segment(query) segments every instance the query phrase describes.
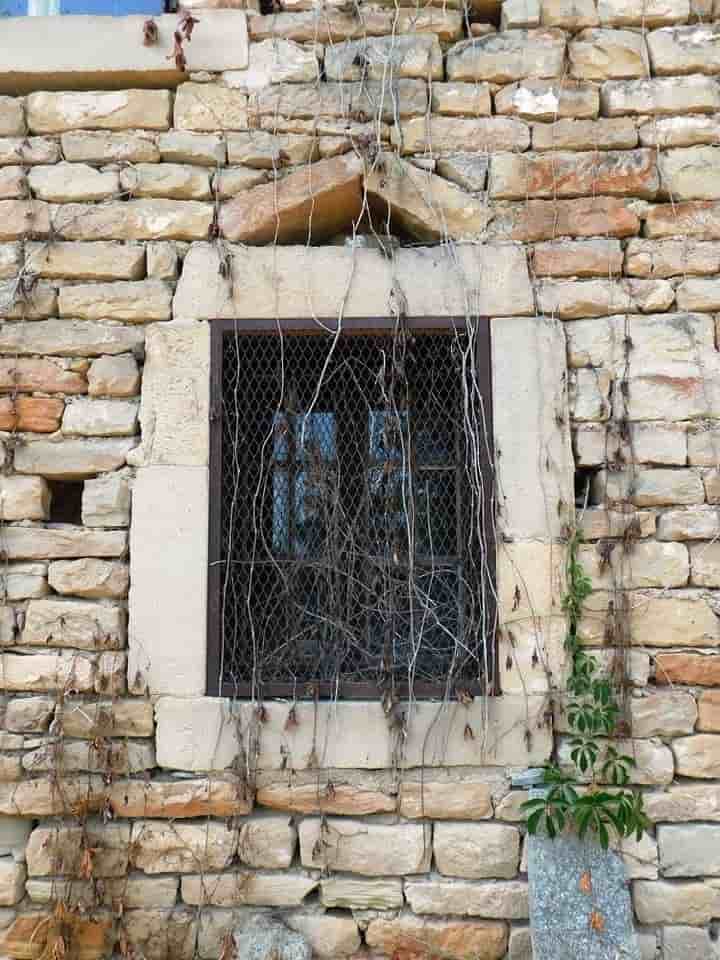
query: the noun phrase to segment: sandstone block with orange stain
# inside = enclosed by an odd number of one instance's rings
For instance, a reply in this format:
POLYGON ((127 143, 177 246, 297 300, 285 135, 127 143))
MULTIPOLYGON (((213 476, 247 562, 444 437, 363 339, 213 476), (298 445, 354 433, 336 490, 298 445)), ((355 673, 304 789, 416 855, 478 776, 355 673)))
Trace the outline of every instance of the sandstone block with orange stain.
POLYGON ((476 921, 429 921, 407 914, 402 914, 395 919, 376 919, 371 922, 366 933, 366 943, 394 960, 430 960, 435 957, 442 957, 446 960, 499 960, 506 955, 507 943, 507 928, 504 923, 476 921))
POLYGON ((655 656, 655 675, 657 684, 682 684, 706 686, 720 686, 720 655, 706 655, 694 653, 662 653, 655 656))
POLYGON ((355 156, 343 156, 325 160, 294 173, 275 183, 257 186, 240 194, 221 207, 220 218, 221 232, 226 239, 252 244, 272 243, 275 238, 280 242, 303 241, 332 236, 358 219, 362 206, 361 186, 362 164, 355 156))
POLYGON ((640 221, 628 204, 620 198, 600 197, 587 197, 578 199, 551 201, 538 199, 510 205, 505 208, 495 208, 495 220, 492 226, 495 231, 507 238, 522 242, 549 240, 564 236, 572 237, 608 236, 621 238, 638 234, 640 230, 640 221))
POLYGON ((299 813, 318 813, 359 816, 374 813, 395 812, 397 806, 396 799, 381 790, 350 783, 326 783, 288 784, 286 780, 264 785, 258 788, 256 798, 257 804, 274 809, 299 813))
POLYGON ((561 277, 605 277, 622 274, 623 252, 619 240, 612 238, 593 238, 586 240, 571 241, 567 240, 542 242, 536 245, 533 252, 534 272, 536 276, 561 277))
POLYGON ((61 933, 71 936, 73 955, 78 960, 98 960, 107 955, 110 947, 113 922, 112 916, 95 915, 91 920, 74 913, 65 915, 60 926, 57 914, 41 913, 22 914, 15 919, 0 942, 0 948, 6 956, 15 960, 33 960, 42 956, 63 956, 59 943, 61 933))
POLYGON ((564 118, 551 123, 534 123, 532 127, 532 143, 534 151, 562 150, 611 150, 634 149, 638 144, 638 132, 632 118, 616 118, 580 119, 564 118))
POLYGON ((654 197, 659 187, 655 152, 648 148, 630 151, 583 152, 553 152, 536 155, 498 154, 492 157, 490 168, 490 195, 495 199, 523 199, 527 197, 547 198, 556 197, 581 197, 596 194, 611 196, 628 196, 648 199, 654 197))
POLYGON ((110 803, 117 817, 143 817, 163 819, 183 819, 208 816, 223 817, 246 815, 252 811, 252 798, 242 783, 225 779, 198 778, 189 780, 171 781, 154 780, 147 783, 139 780, 119 781, 113 784, 110 794, 110 803))
POLYGON ((47 357, 41 358, 0 358, 0 393, 11 393, 17 391, 38 391, 51 393, 82 394, 87 392, 87 380, 84 370, 87 365, 84 361, 73 361, 60 358, 47 357))
POLYGON ((683 238, 692 237, 702 240, 720 240, 720 201, 688 201, 683 203, 657 205, 648 210, 645 223, 645 235, 650 238, 678 237, 683 238))
POLYGON ((58 430, 64 409, 64 401, 59 398, 52 398, 22 396, 15 398, 0 397, 0 431, 11 431, 16 430, 40 433, 51 433, 58 430))

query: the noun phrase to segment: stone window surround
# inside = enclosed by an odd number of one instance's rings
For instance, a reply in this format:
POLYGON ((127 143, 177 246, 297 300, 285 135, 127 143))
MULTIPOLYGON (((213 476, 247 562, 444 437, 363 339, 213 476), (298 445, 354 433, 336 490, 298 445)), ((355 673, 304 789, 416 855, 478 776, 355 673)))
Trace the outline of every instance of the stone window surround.
MULTIPOLYGON (((151 325, 147 333, 141 409, 142 444, 131 456, 136 467, 130 543, 131 572, 128 685, 137 694, 147 688, 156 703, 159 766, 179 770, 222 769, 229 765, 252 722, 253 704, 205 696, 206 686, 209 414, 210 316, 251 319, 274 309, 276 316, 338 316, 324 290, 315 302, 302 290, 278 291, 285 256, 310 256, 310 275, 328 275, 325 260, 348 254, 346 248, 279 248, 271 262, 269 248, 236 248, 233 254, 234 288, 220 278, 216 287, 206 278, 217 275, 217 254, 211 244, 195 244, 188 255, 175 298, 174 321, 151 325), (237 280, 250 275, 254 284, 237 295, 237 280)), ((557 589, 563 527, 573 506, 573 476, 567 412, 565 338, 560 322, 535 315, 531 295, 518 308, 517 291, 523 287, 524 252, 517 244, 458 247, 466 279, 477 265, 473 303, 488 305, 473 312, 491 316, 493 403, 499 512, 497 584, 501 626, 516 620, 511 632, 500 630, 501 696, 477 699, 469 708, 451 705, 438 725, 438 703, 414 704, 414 728, 403 749, 406 765, 524 765, 546 759, 552 735, 541 719, 546 712, 547 664, 562 648, 557 589), (531 671, 539 636, 548 656, 540 670, 531 671), (484 733, 479 742, 462 737, 465 722, 484 733), (463 727, 448 748, 449 733, 458 723, 463 727), (500 315, 503 305, 521 315, 500 315), (517 585, 523 596, 518 608, 517 585)), ((314 704, 299 704, 300 723, 293 735, 293 768, 301 769, 318 742, 304 743, 310 730, 324 740, 321 766, 376 768, 391 765, 393 750, 386 720, 378 703, 343 702, 325 705, 320 718, 301 720, 314 704), (362 724, 363 738, 351 737, 353 717, 362 724), (359 740, 357 748, 344 753, 333 745, 359 740)), ((388 271, 387 260, 366 248, 353 257, 351 287, 362 281, 362 294, 348 296, 341 276, 346 316, 371 317, 388 313, 388 284, 372 274, 388 271)), ((424 286, 422 255, 432 255, 437 266, 446 254, 439 247, 409 251, 410 271, 394 268, 391 290, 410 277, 408 315, 458 315, 458 294, 439 296, 435 285, 424 286)), ((277 768, 288 745, 283 713, 271 710, 263 731, 263 767, 277 768)))

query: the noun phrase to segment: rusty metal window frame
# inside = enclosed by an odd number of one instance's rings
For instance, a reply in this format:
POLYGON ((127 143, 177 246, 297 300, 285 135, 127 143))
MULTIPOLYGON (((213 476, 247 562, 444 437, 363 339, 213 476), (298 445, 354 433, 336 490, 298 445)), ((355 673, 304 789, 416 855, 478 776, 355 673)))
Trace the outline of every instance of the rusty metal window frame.
MULTIPOLYGON (((224 616, 222 605, 222 590, 226 560, 223 556, 223 497, 225 481, 223 451, 223 381, 224 346, 228 337, 249 336, 279 337, 281 330, 283 335, 323 336, 337 329, 337 319, 321 320, 298 318, 278 320, 265 318, 253 320, 222 319, 211 322, 209 504, 209 551, 207 637, 207 695, 247 698, 252 696, 302 699, 336 697, 340 699, 376 699, 383 694, 378 685, 371 682, 334 682, 310 680, 264 683, 258 692, 250 682, 232 682, 219 676, 223 662, 224 616)), ((462 693, 491 694, 496 691, 495 608, 495 589, 494 496, 483 501, 485 562, 492 584, 485 592, 492 607, 489 620, 493 625, 484 638, 489 675, 480 683, 463 684, 462 693)), ((492 438, 492 401, 490 325, 489 317, 479 317, 477 321, 477 366, 488 434, 492 438)), ((396 323, 391 317, 342 319, 342 336, 389 336, 396 323)), ((402 321, 409 332, 447 334, 466 328, 465 317, 417 317, 402 321)), ((448 693, 445 683, 414 682, 412 694, 417 699, 440 698, 448 693)), ((494 470, 492 462, 482 463, 484 488, 489 491, 494 490, 494 470)), ((400 696, 407 695, 406 684, 399 683, 394 691, 400 696)), ((485 450, 492 451, 493 443, 484 443, 485 450)))

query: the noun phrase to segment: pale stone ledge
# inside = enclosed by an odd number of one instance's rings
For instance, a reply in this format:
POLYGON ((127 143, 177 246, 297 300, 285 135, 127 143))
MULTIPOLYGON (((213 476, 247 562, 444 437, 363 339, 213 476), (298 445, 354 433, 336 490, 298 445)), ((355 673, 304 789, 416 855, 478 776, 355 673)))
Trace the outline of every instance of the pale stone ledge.
POLYGON ((498 315, 527 315, 535 312, 524 250, 519 245, 459 244, 451 250, 441 247, 398 250, 391 263, 377 250, 361 248, 287 246, 275 248, 228 247, 232 260, 232 290, 221 274, 217 248, 207 243, 194 243, 186 258, 174 302, 174 318, 182 320, 310 316, 334 318, 341 312, 347 317, 368 317, 392 314, 392 298, 402 295, 407 316, 498 315))
MULTIPOLYGON (((478 698, 467 708, 456 703, 418 702, 413 706, 401 761, 405 767, 470 766, 514 767, 543 763, 550 754, 552 735, 544 721, 545 697, 504 696, 485 700, 478 698), (475 738, 465 736, 466 723, 471 727, 475 738), (526 743, 525 730, 531 734, 526 743)), ((285 728, 289 704, 266 703, 266 719, 259 731, 259 752, 255 758, 259 770, 324 768, 381 770, 392 767, 397 735, 391 729, 379 702, 322 703, 318 707, 304 702, 295 706, 297 725, 291 729, 285 728)), ((207 697, 187 698, 162 695, 156 705, 158 765, 167 769, 196 772, 229 769, 243 749, 247 752, 247 740, 255 723, 254 704, 207 697)), ((173 617, 173 630, 167 641, 179 657, 183 642, 179 635, 183 619, 176 612, 173 617)), ((162 684, 177 692, 179 680, 173 677, 162 684)), ((176 556, 174 546, 168 546, 165 557, 176 556)), ((182 598, 176 593, 172 596, 176 607, 182 598)), ((193 676, 196 684, 201 671, 197 668, 193 676)))
MULTIPOLYGON (((94 16, 32 17, 3 18, 3 54, 0 69, 0 92, 16 95, 34 90, 85 90, 175 86, 186 77, 174 68, 172 59, 173 35, 177 22, 176 15, 154 17, 159 29, 159 42, 151 47, 142 44, 144 16, 107 17, 94 16)), ((243 70, 248 66, 248 44, 246 18, 241 10, 204 10, 201 21, 185 51, 189 71, 243 70)))

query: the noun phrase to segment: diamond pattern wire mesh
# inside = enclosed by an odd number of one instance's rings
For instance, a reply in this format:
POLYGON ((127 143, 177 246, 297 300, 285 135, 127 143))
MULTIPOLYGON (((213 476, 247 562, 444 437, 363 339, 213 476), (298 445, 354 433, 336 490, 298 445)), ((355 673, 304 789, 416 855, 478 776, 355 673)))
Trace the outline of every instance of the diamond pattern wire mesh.
POLYGON ((219 628, 221 632, 221 673, 225 692, 306 696, 307 692, 349 694, 358 683, 384 691, 409 682, 442 693, 448 680, 465 687, 478 684, 487 668, 486 643, 493 619, 486 565, 477 562, 478 545, 468 499, 466 461, 468 451, 463 429, 463 332, 351 335, 225 333, 222 342, 222 447, 219 628))

